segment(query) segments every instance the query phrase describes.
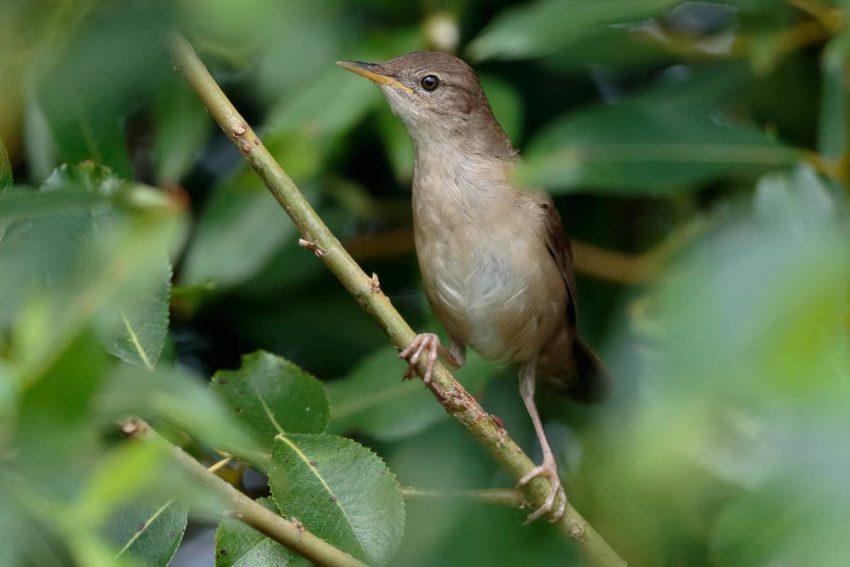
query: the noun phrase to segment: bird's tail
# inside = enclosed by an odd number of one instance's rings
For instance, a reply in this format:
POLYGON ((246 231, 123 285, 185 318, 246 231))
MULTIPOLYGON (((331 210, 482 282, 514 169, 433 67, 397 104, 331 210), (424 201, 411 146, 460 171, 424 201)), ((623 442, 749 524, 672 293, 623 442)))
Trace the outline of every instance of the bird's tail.
POLYGON ((566 347, 561 351, 562 355, 549 358, 539 369, 542 381, 559 393, 567 396, 577 402, 585 404, 593 404, 600 403, 609 397, 612 389, 611 377, 602 361, 592 348, 580 337, 574 336, 571 341, 572 353, 566 347), (568 362, 563 358, 569 358, 568 362), (567 357, 562 356, 568 353, 567 357))
POLYGON ((610 396, 612 387, 610 374, 602 361, 593 349, 580 337, 575 337, 573 344, 573 352, 576 368, 576 378, 565 393, 572 399, 581 403, 591 404, 600 403, 610 396))

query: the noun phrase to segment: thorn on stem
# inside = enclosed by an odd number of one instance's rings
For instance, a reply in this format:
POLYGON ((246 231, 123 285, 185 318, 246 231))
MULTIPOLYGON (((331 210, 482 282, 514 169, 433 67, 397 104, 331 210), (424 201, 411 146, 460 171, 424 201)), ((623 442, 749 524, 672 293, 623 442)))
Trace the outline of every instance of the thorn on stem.
POLYGON ((298 239, 298 245, 301 247, 311 251, 318 257, 322 258, 326 252, 314 242, 303 238, 298 239))
POLYGON ((131 418, 120 424, 120 430, 123 435, 127 437, 134 437, 144 433, 146 430, 145 424, 134 418, 131 418))
POLYGON ((376 273, 373 272, 370 281, 370 285, 372 293, 376 293, 376 294, 381 292, 380 282, 376 273))

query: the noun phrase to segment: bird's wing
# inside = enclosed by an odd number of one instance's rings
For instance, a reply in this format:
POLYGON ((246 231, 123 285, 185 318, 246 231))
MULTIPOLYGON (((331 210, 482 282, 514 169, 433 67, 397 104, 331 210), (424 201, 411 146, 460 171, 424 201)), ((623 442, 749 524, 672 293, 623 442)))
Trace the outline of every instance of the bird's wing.
POLYGON ((568 292, 569 303, 567 308, 570 321, 575 325, 577 314, 577 298, 572 249, 570 241, 563 227, 560 215, 551 198, 547 195, 540 195, 539 205, 548 212, 544 218, 547 249, 561 272, 568 292))
MULTIPOLYGON (((589 345, 576 335, 570 334, 572 346, 570 350, 572 362, 568 365, 573 369, 569 376, 559 375, 556 371, 545 381, 556 390, 565 393, 574 400, 583 403, 598 403, 609 397, 612 387, 612 382, 605 365, 589 345)), ((568 325, 575 333, 577 312, 576 289, 572 251, 570 241, 563 228, 560 216, 551 198, 547 195, 538 201, 539 205, 548 212, 544 218, 546 243, 549 252, 562 274, 568 293, 569 302, 567 308, 568 325)))

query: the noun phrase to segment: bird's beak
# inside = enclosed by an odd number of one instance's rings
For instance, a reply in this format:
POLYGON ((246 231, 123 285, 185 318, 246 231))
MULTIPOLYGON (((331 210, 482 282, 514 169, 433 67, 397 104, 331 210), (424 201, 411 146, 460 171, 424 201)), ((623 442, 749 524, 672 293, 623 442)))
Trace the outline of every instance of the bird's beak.
POLYGON ((396 79, 381 72, 380 65, 357 61, 338 61, 337 65, 358 75, 365 77, 370 80, 379 85, 384 85, 401 90, 408 93, 412 93, 413 89, 403 84, 396 79))

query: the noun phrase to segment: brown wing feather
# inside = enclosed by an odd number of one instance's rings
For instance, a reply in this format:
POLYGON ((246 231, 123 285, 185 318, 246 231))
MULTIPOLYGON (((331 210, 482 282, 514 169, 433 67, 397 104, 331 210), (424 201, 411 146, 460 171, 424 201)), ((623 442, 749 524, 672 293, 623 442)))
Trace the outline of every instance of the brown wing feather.
MULTIPOLYGON (((566 375, 552 375, 544 379, 546 382, 576 401, 584 403, 598 403, 609 396, 611 388, 611 380, 603 363, 590 346, 576 335, 577 297, 572 250, 570 241, 563 227, 559 213, 548 194, 539 204, 549 212, 546 221, 546 231, 547 247, 551 256, 561 271, 568 293, 567 320, 568 332, 567 336, 571 337, 571 360, 566 365, 566 375)), ((556 355, 552 360, 558 360, 556 355)))
POLYGON ((548 215, 546 219, 547 245, 549 252, 559 268, 563 276, 567 288, 569 301, 568 308, 568 315, 570 323, 574 326, 577 318, 577 297, 572 249, 570 240, 563 227, 560 215, 551 198, 547 194, 541 202, 541 207, 548 210, 548 215))

